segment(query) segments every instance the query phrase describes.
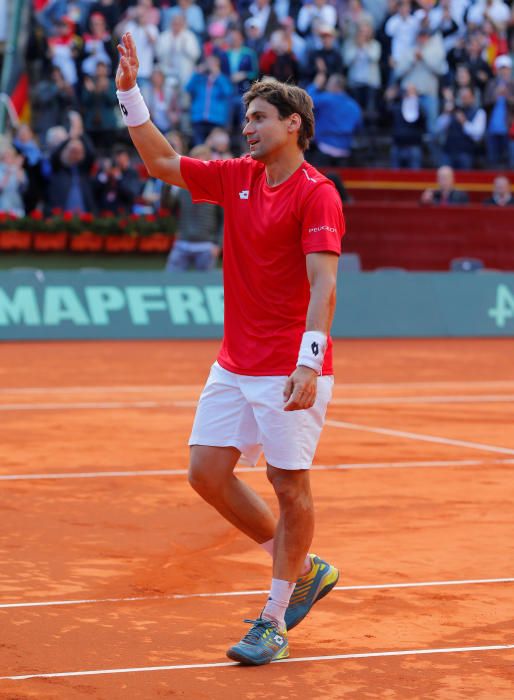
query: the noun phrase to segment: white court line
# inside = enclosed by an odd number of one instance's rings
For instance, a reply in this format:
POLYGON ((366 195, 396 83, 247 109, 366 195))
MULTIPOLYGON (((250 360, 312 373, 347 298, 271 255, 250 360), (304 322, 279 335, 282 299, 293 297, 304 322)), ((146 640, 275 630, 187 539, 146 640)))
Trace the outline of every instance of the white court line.
POLYGON ((60 410, 102 410, 142 408, 149 409, 167 407, 171 407, 176 404, 171 401, 167 402, 157 401, 135 401, 129 402, 115 401, 109 402, 79 402, 37 403, 18 403, 4 404, 0 405, 0 411, 10 412, 17 411, 37 411, 60 410))
MULTIPOLYGON (((107 393, 111 394, 117 392, 132 393, 152 391, 170 393, 191 390, 198 391, 203 388, 203 384, 189 384, 175 385, 134 385, 100 386, 26 387, 0 388, 0 394, 17 394, 24 395, 33 393, 44 395, 66 393, 107 393)), ((444 389, 453 388, 457 389, 476 388, 514 388, 514 380, 470 381, 399 382, 367 383, 344 383, 336 382, 335 389, 352 390, 364 390, 377 389, 381 390, 406 388, 419 389, 427 388, 434 389, 444 389)))
MULTIPOLYGON (((0 609, 63 606, 93 604, 134 602, 176 600, 199 598, 237 597, 264 595, 269 594, 269 589, 261 590, 233 591, 202 593, 161 595, 95 599, 75 599, 51 601, 44 601, 13 603, 0 603, 0 609)), ((438 581, 399 583, 341 586, 334 587, 332 591, 348 591, 416 588, 450 586, 495 584, 506 583, 514 583, 514 578, 503 578, 438 581)))
MULTIPOLYGON (((43 402, 7 403, 0 405, 0 411, 33 411, 56 410, 113 410, 139 408, 147 409, 176 407, 185 408, 195 408, 198 402, 194 400, 187 400, 165 401, 137 400, 139 401, 111 401, 93 402, 89 401, 71 402, 43 402)), ((480 403, 514 403, 514 395, 502 394, 494 395, 461 395, 404 397, 406 396, 378 397, 353 397, 332 399, 331 404, 341 406, 350 405, 383 405, 406 404, 450 404, 463 403, 469 404, 480 403)))
MULTIPOLYGON (((408 656, 421 655, 444 654, 510 650, 514 648, 514 644, 506 644, 502 645, 458 647, 374 652, 343 654, 320 656, 289 658, 272 662, 275 663, 298 663, 342 660, 408 656)), ((174 665, 123 668, 54 673, 35 674, 0 677, 0 680, 23 680, 39 678, 57 678, 134 673, 215 668, 241 666, 236 662, 222 662, 220 663, 186 664, 174 665)))
MULTIPOLYGON (((461 467, 514 464, 514 459, 470 460, 432 460, 372 463, 363 463, 328 465, 316 465, 311 467, 309 471, 336 471, 381 469, 436 468, 461 467)), ((0 475, 0 481, 49 480, 118 478, 128 478, 154 476, 172 476, 185 475, 189 473, 187 469, 148 469, 127 471, 121 470, 112 471, 66 472, 30 474, 8 474, 0 475)), ((237 467, 235 472, 247 473, 267 471, 264 467, 237 467)))
POLYGON ((370 405, 393 404, 434 404, 457 403, 481 403, 514 402, 514 395, 503 394, 485 395, 444 395, 416 396, 360 397, 336 398, 331 400, 330 405, 370 405))
POLYGON ((54 386, 48 387, 26 387, 0 388, 0 395, 5 394, 21 395, 34 394, 40 394, 44 395, 55 394, 78 393, 82 394, 107 393, 111 394, 116 393, 160 392, 173 393, 183 391, 200 391, 204 385, 200 384, 180 385, 130 385, 108 386, 68 386, 58 387, 54 386))
POLYGON ((442 437, 390 429, 328 419, 325 424, 334 427, 352 430, 368 432, 420 441, 443 444, 448 445, 505 454, 510 454, 514 455, 514 449, 485 444, 442 437))

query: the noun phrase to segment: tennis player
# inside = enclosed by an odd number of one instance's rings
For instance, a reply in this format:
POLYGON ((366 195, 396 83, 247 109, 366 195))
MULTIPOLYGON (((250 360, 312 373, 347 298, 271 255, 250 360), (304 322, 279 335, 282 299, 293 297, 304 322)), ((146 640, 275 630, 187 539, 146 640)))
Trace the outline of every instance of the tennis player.
POLYGON ((322 429, 333 386, 332 345, 329 334, 335 306, 336 276, 344 225, 341 201, 332 183, 304 160, 304 152, 314 131, 312 101, 304 90, 268 78, 254 83, 244 97, 246 113, 243 131, 251 154, 240 158, 205 162, 178 155, 149 119, 149 113, 136 82, 138 62, 134 40, 127 32, 119 45, 120 60, 116 80, 121 110, 132 139, 151 176, 190 190, 194 201, 220 204, 225 210, 224 257, 225 321, 222 346, 199 401, 190 440, 190 483, 195 490, 225 518, 273 555, 273 571, 269 597, 262 611, 242 640, 227 651, 230 658, 249 665, 260 665, 289 656, 287 634, 338 581, 338 570, 309 551, 314 530, 314 510, 308 474, 322 429), (278 500, 279 514, 278 523, 266 503, 233 472, 242 457, 255 464, 262 450, 266 459, 268 476, 278 500))

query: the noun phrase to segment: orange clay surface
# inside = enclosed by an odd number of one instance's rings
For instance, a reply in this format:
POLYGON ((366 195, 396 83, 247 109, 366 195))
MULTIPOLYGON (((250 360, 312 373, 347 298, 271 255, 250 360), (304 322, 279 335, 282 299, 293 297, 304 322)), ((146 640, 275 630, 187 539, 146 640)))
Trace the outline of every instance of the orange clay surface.
MULTIPOLYGON (((229 662, 224 651, 247 630, 241 619, 259 614, 270 578, 270 558, 206 506, 186 483, 187 440, 197 398, 217 349, 215 342, 91 342, 3 344, 0 365, 0 633, 0 698, 49 700, 186 698, 193 700, 324 698, 404 700, 513 700, 514 694, 514 339, 336 341, 336 387, 312 476, 318 523, 312 548, 343 571, 338 586, 356 588, 333 591, 290 636, 291 660, 260 668, 242 668, 229 662), (176 473, 148 474, 149 470, 170 470, 176 473), (443 650, 430 655, 412 652, 443 650)), ((261 467, 240 475, 275 507, 274 499, 261 467)))

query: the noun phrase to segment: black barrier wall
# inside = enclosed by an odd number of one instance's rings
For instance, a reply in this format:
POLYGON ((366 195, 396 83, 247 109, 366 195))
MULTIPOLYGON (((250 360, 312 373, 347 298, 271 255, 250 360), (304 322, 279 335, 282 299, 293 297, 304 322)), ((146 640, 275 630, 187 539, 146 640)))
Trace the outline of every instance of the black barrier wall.
MULTIPOLYGON (((175 274, 147 272, 75 272, 9 271, 0 274, 0 340, 43 339, 221 338, 223 330, 223 293, 221 272, 175 274)), ((410 273, 397 271, 346 273, 339 278, 337 309, 333 325, 333 337, 424 337, 459 336, 514 336, 514 273, 410 273)))

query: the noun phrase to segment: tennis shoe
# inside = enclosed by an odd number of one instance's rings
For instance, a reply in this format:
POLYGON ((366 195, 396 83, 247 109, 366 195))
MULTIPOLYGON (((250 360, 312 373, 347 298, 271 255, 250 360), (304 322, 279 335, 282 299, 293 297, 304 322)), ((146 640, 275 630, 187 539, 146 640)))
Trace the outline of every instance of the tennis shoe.
POLYGON ((277 622, 260 617, 255 620, 243 620, 253 626, 240 642, 231 647, 227 652, 228 657, 245 665, 263 665, 279 659, 287 658, 289 654, 287 631, 279 629, 277 622))
POLYGON ((314 604, 328 594, 336 584, 339 578, 339 571, 316 555, 310 553, 311 563, 311 570, 298 579, 287 609, 285 615, 285 621, 288 632, 301 622, 309 612, 314 604))

